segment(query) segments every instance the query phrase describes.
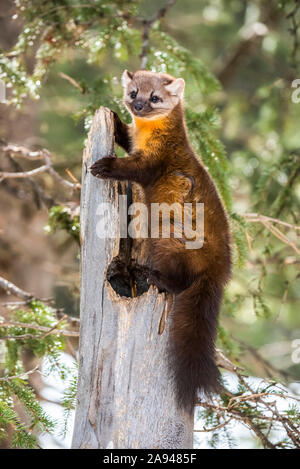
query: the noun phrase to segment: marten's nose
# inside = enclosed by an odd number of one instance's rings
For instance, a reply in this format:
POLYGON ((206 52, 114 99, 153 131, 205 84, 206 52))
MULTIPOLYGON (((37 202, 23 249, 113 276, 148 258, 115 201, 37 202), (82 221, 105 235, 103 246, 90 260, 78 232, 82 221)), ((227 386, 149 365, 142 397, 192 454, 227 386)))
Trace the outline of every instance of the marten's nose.
POLYGON ((137 111, 141 111, 143 108, 143 103, 141 101, 137 101, 134 105, 135 110, 137 111))

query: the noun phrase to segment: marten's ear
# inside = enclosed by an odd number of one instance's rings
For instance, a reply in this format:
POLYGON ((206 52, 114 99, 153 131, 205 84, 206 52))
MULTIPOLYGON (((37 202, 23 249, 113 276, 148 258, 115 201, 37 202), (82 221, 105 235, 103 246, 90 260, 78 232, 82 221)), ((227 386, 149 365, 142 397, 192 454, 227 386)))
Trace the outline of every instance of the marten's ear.
POLYGON ((122 75, 121 81, 124 88, 128 86, 128 85, 132 79, 134 75, 133 73, 128 71, 129 70, 125 70, 122 75))
POLYGON ((169 84, 165 86, 166 90, 172 95, 178 96, 181 100, 183 97, 184 93, 185 81, 181 78, 177 78, 179 79, 176 79, 169 84))

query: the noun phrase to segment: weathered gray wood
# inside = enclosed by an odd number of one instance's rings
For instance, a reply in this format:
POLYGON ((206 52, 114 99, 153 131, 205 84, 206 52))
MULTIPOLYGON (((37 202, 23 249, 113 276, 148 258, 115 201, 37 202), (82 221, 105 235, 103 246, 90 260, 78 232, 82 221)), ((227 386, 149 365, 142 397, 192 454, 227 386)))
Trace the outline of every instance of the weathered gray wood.
POLYGON ((162 335, 158 334, 160 318, 165 307, 165 296, 152 287, 148 292, 136 298, 120 297, 106 280, 106 269, 119 250, 119 216, 113 210, 107 213, 108 223, 115 231, 115 239, 101 239, 97 237, 96 226, 99 221, 96 210, 101 202, 110 202, 117 210, 118 206, 118 183, 109 181, 104 181, 94 178, 87 169, 95 160, 113 153, 113 128, 111 111, 102 107, 95 115, 84 154, 82 180, 81 219, 81 312, 78 398, 72 448, 192 448, 193 419, 177 408, 166 364, 166 351, 168 335, 168 327, 162 335))

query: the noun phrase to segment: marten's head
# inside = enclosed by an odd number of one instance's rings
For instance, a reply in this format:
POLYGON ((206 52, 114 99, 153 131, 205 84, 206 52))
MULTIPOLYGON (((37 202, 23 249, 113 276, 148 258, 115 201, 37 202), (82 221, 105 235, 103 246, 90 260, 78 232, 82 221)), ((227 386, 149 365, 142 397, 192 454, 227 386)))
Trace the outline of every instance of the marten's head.
POLYGON ((160 118, 168 114, 183 98, 185 81, 181 78, 177 79, 168 74, 151 72, 142 70, 134 73, 125 70, 122 76, 122 82, 124 89, 124 102, 129 111, 135 116, 144 119, 150 119, 152 120, 160 118))

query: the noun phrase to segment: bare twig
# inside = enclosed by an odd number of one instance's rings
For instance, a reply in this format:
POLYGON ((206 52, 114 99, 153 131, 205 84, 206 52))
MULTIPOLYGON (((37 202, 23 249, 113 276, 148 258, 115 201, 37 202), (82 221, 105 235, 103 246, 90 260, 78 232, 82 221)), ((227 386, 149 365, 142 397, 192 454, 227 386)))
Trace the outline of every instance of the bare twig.
MULTIPOLYGON (((44 303, 49 303, 53 302, 53 298, 39 298, 35 296, 31 293, 25 291, 21 289, 11 282, 10 282, 2 277, 0 277, 0 287, 8 293, 18 297, 24 301, 18 301, 2 303, 2 306, 12 308, 17 307, 24 306, 28 305, 31 301, 35 300, 40 301, 44 303)), ((79 327, 80 322, 79 318, 69 316, 63 313, 64 309, 57 308, 53 308, 53 311, 56 315, 58 319, 58 323, 55 327, 59 324, 64 320, 68 322, 75 327, 79 327)), ((48 328, 40 328, 44 326, 34 326, 33 329, 43 330, 48 333, 48 328)), ((24 325, 24 323, 14 323, 14 325, 20 325, 20 327, 29 327, 24 325)), ((4 324, 0 322, 0 326, 4 324)), ((12 323, 9 324, 13 325, 12 323)))
POLYGON ((220 349, 218 349, 216 350, 217 360, 217 365, 222 368, 225 369, 230 372, 235 373, 239 370, 241 370, 242 369, 232 363, 223 353, 220 349))
POLYGON ((49 335, 51 334, 58 329, 58 327, 62 322, 66 320, 67 316, 68 315, 64 315, 57 323, 46 332, 37 337, 40 339, 43 339, 49 335))
POLYGON ((68 75, 60 71, 59 76, 67 81, 75 87, 83 94, 84 92, 84 90, 82 86, 80 86, 78 82, 74 79, 68 75))
POLYGON ((275 225, 278 224, 284 227, 289 228, 297 232, 300 230, 300 226, 295 225, 279 220, 280 219, 270 217, 256 213, 245 213, 244 216, 247 221, 251 223, 260 223, 264 226, 276 237, 285 244, 289 246, 298 254, 300 254, 299 248, 275 225))
MULTIPOLYGON (((242 39, 235 49, 227 59, 224 66, 222 68, 217 74, 218 78, 224 87, 227 86, 232 79, 236 74, 237 70, 245 60, 256 52, 262 40, 268 32, 268 28, 267 25, 261 22, 257 22, 250 25, 247 29, 243 28, 240 32, 242 39)), ((224 62, 224 59, 221 61, 224 62)))
POLYGON ((16 296, 23 299, 25 302, 27 304, 35 298, 32 294, 25 291, 21 289, 11 282, 2 277, 0 277, 0 288, 6 291, 6 293, 15 295, 16 296))
POLYGON ((258 20, 250 24, 245 23, 237 34, 236 36, 240 37, 240 41, 231 49, 226 59, 223 56, 220 62, 221 67, 217 72, 217 76, 223 86, 227 86, 236 76, 238 71, 244 63, 250 60, 258 51, 264 38, 268 35, 268 30, 273 28, 275 23, 280 20, 278 9, 273 2, 262 2, 259 6, 260 14, 258 20))
POLYGON ((207 429, 204 426, 203 429, 194 429, 194 432, 213 432, 222 428, 228 425, 233 419, 233 417, 230 418, 224 422, 223 423, 211 428, 207 429))
POLYGON ((295 426, 291 418, 287 415, 278 412, 275 401, 270 402, 270 398, 279 397, 285 399, 290 399, 300 403, 300 398, 286 393, 284 389, 277 392, 276 389, 268 391, 268 388, 274 385, 270 381, 270 385, 261 392, 253 390, 246 380, 246 377, 241 373, 241 369, 237 367, 226 357, 218 349, 217 354, 218 365, 223 367, 235 375, 239 381, 249 392, 246 394, 229 394, 225 388, 223 394, 229 395, 230 398, 227 405, 219 398, 212 400, 201 400, 196 404, 206 409, 212 410, 223 422, 209 429, 194 430, 198 432, 204 432, 215 431, 227 426, 231 420, 239 421, 252 431, 258 437, 265 448, 273 449, 280 448, 283 442, 273 443, 269 438, 270 430, 280 423, 283 428, 296 448, 300 448, 300 431, 295 426), (261 425, 262 421, 268 423, 268 431, 263 433, 261 425))
POLYGON ((2 289, 9 295, 13 295, 17 297, 22 299, 24 301, 17 301, 2 303, 2 306, 7 307, 12 307, 17 306, 28 305, 31 301, 35 300, 40 301, 44 303, 49 303, 53 302, 53 298, 39 298, 28 292, 23 290, 11 282, 4 278, 0 276, 0 289, 2 289))
POLYGON ((30 161, 35 161, 40 159, 44 159, 44 164, 37 168, 28 171, 14 172, 0 172, 0 181, 7 179, 30 178, 45 172, 49 173, 58 181, 64 186, 70 189, 75 190, 80 189, 80 184, 71 182, 66 180, 60 176, 58 172, 53 168, 49 151, 45 149, 38 151, 32 151, 22 146, 11 145, 3 145, 0 149, 3 153, 20 157, 22 157, 30 161))
POLYGON ((268 378, 274 377, 274 375, 277 375, 282 377, 286 380, 288 380, 288 378, 293 378, 293 376, 287 372, 276 367, 262 356, 260 354, 255 348, 235 337, 233 337, 233 340, 237 342, 244 350, 246 350, 251 353, 256 361, 262 365, 266 373, 268 378))
POLYGON ((292 65, 294 69, 297 69, 297 55, 300 43, 299 37, 298 35, 298 31, 300 27, 300 23, 298 19, 297 18, 298 11, 300 7, 300 5, 299 0, 295 0, 294 3, 294 7, 292 11, 286 16, 287 19, 291 21, 291 26, 289 30, 291 34, 293 37, 293 45, 291 57, 292 59, 292 65))
POLYGON ((15 379, 20 379, 28 376, 34 373, 39 372, 39 365, 36 366, 36 367, 28 371, 14 376, 10 376, 0 377, 0 381, 9 381, 15 379))
POLYGON ((259 399, 262 397, 282 397, 286 398, 300 402, 300 398, 294 396, 281 393, 267 392, 260 392, 262 393, 245 394, 247 395, 237 396, 233 396, 230 400, 228 404, 228 409, 238 404, 237 403, 236 401, 242 402, 240 401, 245 401, 249 402, 250 401, 254 401, 259 399))
POLYGON ((0 148, 3 153, 7 154, 11 154, 15 156, 22 157, 30 161, 36 161, 44 158, 44 157, 41 151, 32 151, 23 146, 19 145, 10 144, 6 145, 2 145, 0 148))
MULTIPOLYGON (((30 188, 33 195, 33 199, 36 205, 37 209, 41 209, 41 202, 48 208, 54 205, 58 205, 54 198, 48 195, 41 186, 38 181, 35 180, 35 178, 28 177, 25 182, 26 182, 25 187, 30 188)), ((15 196, 19 197, 23 200, 25 198, 31 201, 26 192, 25 194, 23 189, 20 190, 20 185, 10 184, 8 179, 7 181, 3 181, 2 185, 4 189, 15 196)), ((9 160, 11 164, 14 171, 19 172, 23 172, 23 167, 15 157, 10 154, 7 154, 9 160)))
POLYGON ((300 226, 294 225, 283 221, 279 219, 270 217, 256 213, 245 213, 244 216, 247 220, 248 221, 253 222, 262 221, 266 221, 282 225, 283 226, 290 228, 294 230, 300 230, 300 226))
POLYGON ((30 338, 37 339, 42 339, 50 334, 56 334, 71 337, 79 337, 79 332, 74 331, 62 330, 63 329, 58 330, 57 328, 60 323, 65 319, 63 318, 56 324, 51 328, 46 327, 35 324, 19 322, 15 321, 4 321, 0 322, 0 327, 8 328, 11 327, 19 327, 23 329, 29 329, 38 330, 44 332, 41 335, 27 334, 11 336, 4 336, 0 337, 0 340, 24 339, 30 338))
MULTIPOLYGON (((285 416, 282 416, 278 411, 276 406, 276 402, 269 403, 261 398, 263 397, 258 396, 258 393, 255 393, 251 387, 242 376, 238 375, 241 382, 256 398, 264 407, 264 408, 269 410, 273 414, 272 418, 281 424, 285 430, 290 439, 294 444, 296 448, 300 448, 300 432, 299 428, 295 427, 295 426, 291 419, 285 416)), ((270 396, 272 396, 272 393, 266 393, 270 396)), ((285 397, 282 394, 281 397, 285 397)))
POLYGON ((66 168, 65 170, 69 177, 81 188, 81 185, 79 181, 78 180, 69 169, 70 168, 66 168))
POLYGON ((35 176, 44 172, 48 170, 48 167, 45 165, 39 167, 29 171, 21 172, 0 172, 0 180, 11 178, 17 179, 18 178, 27 178, 35 176))

